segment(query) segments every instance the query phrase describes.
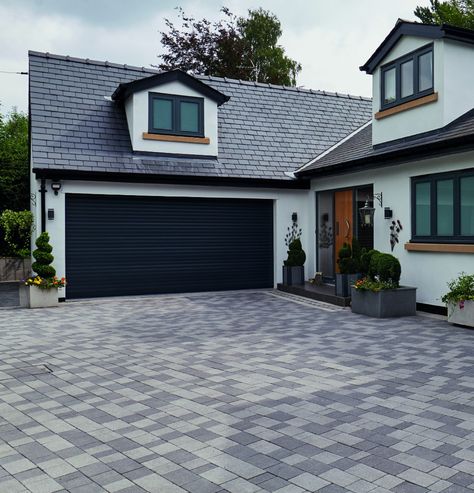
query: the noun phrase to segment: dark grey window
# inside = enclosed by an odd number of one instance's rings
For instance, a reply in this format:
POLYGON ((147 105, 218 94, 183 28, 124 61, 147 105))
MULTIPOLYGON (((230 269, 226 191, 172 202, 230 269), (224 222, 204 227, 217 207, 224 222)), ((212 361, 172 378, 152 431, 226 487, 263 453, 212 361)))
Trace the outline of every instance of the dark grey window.
POLYGON ((412 241, 448 243, 474 243, 474 169, 412 178, 412 241))
POLYGON ((174 95, 154 93, 149 93, 149 133, 168 134, 172 135, 193 136, 204 137, 204 102, 203 98, 198 98, 174 95))
POLYGON ((410 53, 386 65, 381 68, 381 108, 386 109, 397 105, 432 93, 434 89, 433 78, 433 46, 429 45, 410 53))

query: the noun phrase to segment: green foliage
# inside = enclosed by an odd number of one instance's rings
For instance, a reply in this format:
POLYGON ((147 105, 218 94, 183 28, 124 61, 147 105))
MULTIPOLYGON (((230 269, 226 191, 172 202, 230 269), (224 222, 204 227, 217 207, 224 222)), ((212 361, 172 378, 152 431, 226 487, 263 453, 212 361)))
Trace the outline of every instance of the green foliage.
POLYGON ((457 303, 462 302, 468 300, 474 300, 474 274, 470 275, 466 274, 465 272, 461 272, 458 278, 450 281, 448 284, 449 292, 444 295, 441 299, 444 303, 457 303))
POLYGON ((374 250, 371 255, 368 273, 368 277, 370 280, 377 281, 384 283, 388 283, 393 287, 398 287, 401 273, 401 267, 397 258, 390 254, 378 252, 374 250))
POLYGON ((6 256, 23 257, 28 257, 30 254, 30 247, 31 233, 33 225, 33 214, 29 211, 14 211, 6 209, 0 216, 0 226, 4 234, 4 239, 6 246, 4 253, 6 256))
POLYGON ((28 119, 26 115, 21 113, 13 112, 8 116, 6 120, 0 115, 0 212, 6 209, 17 211, 29 209, 30 200, 29 179, 28 146, 28 119))
POLYGON ((444 23, 459 27, 470 29, 474 29, 474 0, 450 0, 446 1, 430 0, 430 7, 425 7, 417 6, 413 14, 426 24, 442 24, 444 23))
POLYGON ((367 277, 356 281, 354 285, 355 289, 362 291, 378 292, 382 290, 391 289, 395 289, 399 287, 398 285, 390 281, 380 281, 374 280, 367 277))
POLYGON ((33 256, 36 261, 32 264, 32 268, 35 273, 39 276, 45 279, 50 279, 54 277, 56 273, 55 268, 50 264, 53 262, 54 258, 51 253, 53 248, 49 243, 49 236, 47 232, 43 232, 37 239, 35 243, 37 247, 37 249, 33 251, 33 256))
POLYGON ((353 237, 352 242, 352 246, 345 242, 338 253, 338 260, 339 270, 341 274, 355 274, 360 271, 361 253, 362 253, 360 245, 357 239, 353 237))
POLYGON ((198 20, 185 14, 182 8, 178 8, 181 27, 176 27, 169 19, 165 19, 168 32, 161 32, 161 42, 167 52, 160 56, 162 61, 158 68, 165 71, 179 69, 194 74, 201 74, 292 86, 296 85, 296 76, 301 70, 300 64, 286 56, 283 48, 277 44, 282 34, 281 25, 276 16, 264 9, 248 10, 248 17, 237 17, 224 7, 220 10, 224 15, 224 20, 212 23, 206 19, 198 20))
POLYGON ((360 263, 360 272, 366 277, 369 273, 370 265, 373 254, 381 253, 374 249, 367 251, 365 249, 361 252, 360 263))
POLYGON ((398 286, 401 274, 401 268, 400 263, 397 258, 390 254, 382 253, 377 256, 377 272, 379 280, 383 282, 390 282, 398 286))
POLYGON ((284 266, 303 266, 305 262, 306 258, 306 254, 302 248, 301 240, 298 238, 292 241, 289 246, 288 252, 288 258, 284 262, 284 266))

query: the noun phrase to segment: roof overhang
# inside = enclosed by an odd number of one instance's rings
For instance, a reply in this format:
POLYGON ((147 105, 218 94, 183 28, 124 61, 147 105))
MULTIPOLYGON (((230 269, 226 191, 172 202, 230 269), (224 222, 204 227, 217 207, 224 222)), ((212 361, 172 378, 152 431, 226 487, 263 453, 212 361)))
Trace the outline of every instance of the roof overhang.
POLYGON ((399 20, 395 26, 367 61, 365 64, 360 67, 360 70, 372 75, 375 70, 396 44, 402 36, 411 36, 427 38, 432 40, 444 38, 467 43, 474 44, 474 30, 461 28, 445 24, 439 25, 429 25, 399 20))
POLYGON ((327 176, 337 174, 347 174, 377 168, 403 164, 448 155, 474 151, 474 134, 471 134, 442 141, 434 142, 428 145, 425 143, 419 145, 372 155, 349 161, 339 162, 331 165, 301 171, 294 174, 299 178, 309 179, 323 176, 327 176))
POLYGON ((160 73, 130 82, 120 84, 111 96, 114 101, 122 101, 126 99, 133 93, 150 89, 170 82, 177 81, 216 102, 219 106, 228 101, 231 97, 224 94, 185 72, 180 70, 173 70, 166 72, 160 73))

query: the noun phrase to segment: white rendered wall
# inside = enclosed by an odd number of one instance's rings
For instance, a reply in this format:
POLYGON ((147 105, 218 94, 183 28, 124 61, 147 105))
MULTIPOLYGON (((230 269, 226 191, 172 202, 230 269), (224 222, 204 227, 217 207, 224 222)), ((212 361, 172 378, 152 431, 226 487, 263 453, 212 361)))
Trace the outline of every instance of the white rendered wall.
POLYGON ((474 254, 412 252, 406 251, 403 245, 411 240, 411 177, 460 169, 474 168, 474 152, 473 152, 390 167, 383 167, 369 171, 312 180, 312 191, 331 190, 341 188, 372 184, 374 193, 383 193, 383 206, 393 209, 393 219, 399 219, 403 226, 403 230, 399 235, 399 242, 391 252, 389 237, 391 220, 385 220, 383 210, 375 200, 374 206, 376 210, 374 220, 374 248, 387 253, 392 253, 399 259, 402 267, 401 284, 417 287, 417 302, 442 306, 441 297, 447 290, 446 283, 463 271, 474 273, 474 254))
POLYGON ((203 98, 202 94, 177 81, 173 81, 147 90, 134 93, 125 101, 125 108, 132 145, 133 151, 156 152, 160 153, 181 154, 201 155, 208 156, 217 156, 218 152, 217 129, 217 103, 208 98, 204 98, 204 136, 210 139, 210 144, 194 143, 167 142, 152 140, 147 140, 143 139, 143 132, 148 132, 149 128, 149 95, 150 92, 203 98))
MULTIPOLYGON (((60 277, 66 274, 65 249, 65 198, 67 193, 78 193, 112 195, 187 197, 269 199, 274 201, 274 280, 275 284, 282 281, 282 265, 287 256, 287 248, 285 244, 285 236, 290 225, 292 212, 297 212, 299 225, 302 229, 302 244, 307 253, 307 260, 305 266, 305 274, 307 278, 314 274, 314 195, 307 190, 291 190, 220 187, 189 186, 95 182, 61 181, 62 185, 61 191, 55 196, 50 187, 51 182, 47 179, 46 209, 55 209, 55 220, 47 220, 46 228, 50 235, 53 252, 55 258, 54 265, 60 277)), ((37 230, 41 231, 40 196, 37 192, 36 225, 37 230)), ((39 180, 34 180, 33 190, 39 189, 39 180)), ((65 296, 63 290, 59 296, 65 296)))

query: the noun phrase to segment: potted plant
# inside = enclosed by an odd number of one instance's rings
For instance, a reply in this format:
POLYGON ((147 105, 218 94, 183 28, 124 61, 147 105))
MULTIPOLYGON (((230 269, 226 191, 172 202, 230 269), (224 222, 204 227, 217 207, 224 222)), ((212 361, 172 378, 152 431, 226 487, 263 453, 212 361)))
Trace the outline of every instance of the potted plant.
POLYGON ((338 258, 337 262, 339 267, 339 273, 336 273, 336 296, 348 297, 352 294, 350 288, 361 276, 361 256, 363 252, 357 239, 353 237, 352 242, 352 246, 345 242, 338 253, 338 258))
POLYGON ((32 270, 37 274, 26 279, 20 289, 20 306, 29 308, 50 307, 58 304, 58 288, 65 286, 65 278, 58 279, 54 268, 51 264, 54 259, 52 253, 52 247, 49 243, 49 234, 44 231, 37 239, 35 243, 37 248, 32 254, 36 261, 32 265, 32 270))
POLYGON ((352 300, 351 304, 352 312, 380 318, 411 316, 416 314, 416 287, 400 286, 399 282, 401 273, 401 267, 397 258, 392 255, 372 250, 363 258, 362 263, 369 261, 367 276, 357 281, 351 289, 352 300))
POLYGON ((304 264, 306 259, 306 255, 303 249, 299 238, 295 238, 290 242, 288 252, 288 258, 284 261, 283 272, 283 285, 304 285, 305 276, 304 275, 304 264))
POLYGON ((449 291, 440 299, 447 305, 448 316, 448 320, 450 323, 474 327, 474 274, 469 275, 464 272, 461 272, 458 278, 453 280, 448 283, 449 291))

